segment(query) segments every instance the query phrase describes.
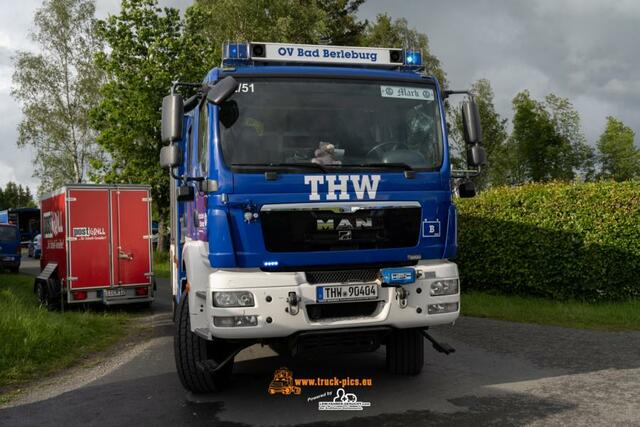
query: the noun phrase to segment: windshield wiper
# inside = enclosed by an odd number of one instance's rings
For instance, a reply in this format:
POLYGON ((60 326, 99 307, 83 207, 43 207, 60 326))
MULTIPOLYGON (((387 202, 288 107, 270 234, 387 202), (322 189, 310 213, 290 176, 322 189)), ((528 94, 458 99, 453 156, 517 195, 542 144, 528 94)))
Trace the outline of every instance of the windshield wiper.
POLYGON ((411 179, 415 178, 415 171, 409 164, 403 163, 398 162, 396 163, 378 163, 356 164, 345 164, 340 166, 347 168, 355 167, 359 168, 382 169, 400 169, 404 171, 404 175, 406 179, 411 179))
POLYGON ((298 163, 234 163, 230 166, 251 169, 269 168, 270 170, 277 169, 288 168, 293 169, 308 169, 319 170, 323 173, 327 172, 326 168, 322 165, 317 163, 305 163, 302 162, 298 163))
POLYGON ((343 164, 338 166, 347 168, 351 167, 366 168, 379 168, 386 169, 384 168, 393 169, 401 169, 407 171, 413 171, 414 169, 409 165, 405 163, 366 163, 362 164, 343 164))

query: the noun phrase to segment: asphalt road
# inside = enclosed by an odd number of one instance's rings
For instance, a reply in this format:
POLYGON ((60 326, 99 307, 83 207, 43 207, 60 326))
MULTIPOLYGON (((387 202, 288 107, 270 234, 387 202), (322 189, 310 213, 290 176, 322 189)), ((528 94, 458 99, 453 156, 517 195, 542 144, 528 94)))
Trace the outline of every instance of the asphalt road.
POLYGON ((169 283, 160 280, 158 297, 153 310, 153 337, 143 349, 106 374, 67 392, 51 397, 38 397, 37 401, 0 410, 0 425, 16 426, 29 425, 298 425, 302 424, 363 426, 384 425, 640 425, 640 332, 611 333, 538 326, 464 317, 455 326, 434 329, 432 334, 456 347, 457 352, 449 357, 435 352, 427 342, 424 372, 416 377, 397 377, 384 372, 384 350, 366 354, 297 359, 281 358, 266 348, 255 346, 241 353, 234 369, 234 379, 230 388, 220 394, 193 396, 183 389, 175 372, 172 343, 173 328, 169 315, 169 283), (330 377, 373 378, 373 387, 347 387, 347 392, 356 394, 359 402, 371 402, 361 411, 318 411, 318 401, 332 398, 308 399, 326 392, 335 392, 336 387, 304 387, 300 396, 268 395, 267 390, 275 369, 282 366, 288 366, 298 378, 330 377))

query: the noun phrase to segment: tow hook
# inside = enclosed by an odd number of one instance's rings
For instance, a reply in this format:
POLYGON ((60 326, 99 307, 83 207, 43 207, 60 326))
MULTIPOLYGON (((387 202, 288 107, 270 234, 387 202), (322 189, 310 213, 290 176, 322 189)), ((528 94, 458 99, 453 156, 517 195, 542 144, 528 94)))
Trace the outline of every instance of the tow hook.
POLYGON ((236 355, 245 348, 248 346, 244 345, 239 347, 232 351, 219 363, 212 359, 203 360, 196 363, 197 368, 202 372, 214 373, 220 370, 226 366, 230 362, 231 362, 236 355))
POLYGON ((402 287, 396 287, 396 298, 398 301, 400 308, 406 308, 408 304, 407 298, 408 298, 410 292, 404 288, 402 287))
POLYGON ((296 292, 292 291, 288 293, 287 301, 288 305, 288 307, 286 310, 289 314, 293 315, 297 315, 299 311, 299 303, 300 299, 297 294, 296 292))
POLYGON ((455 348, 444 342, 439 342, 434 338, 428 334, 426 330, 421 330, 422 335, 428 340, 432 343, 434 349, 437 351, 448 355, 455 352, 455 348))

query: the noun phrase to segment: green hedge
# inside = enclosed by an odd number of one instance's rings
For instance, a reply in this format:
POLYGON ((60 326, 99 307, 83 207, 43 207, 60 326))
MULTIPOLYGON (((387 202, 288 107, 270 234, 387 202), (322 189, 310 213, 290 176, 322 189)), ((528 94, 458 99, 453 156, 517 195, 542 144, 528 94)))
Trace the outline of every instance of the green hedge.
POLYGON ((546 184, 532 184, 514 188, 499 188, 486 191, 475 198, 457 201, 459 212, 459 251, 457 260, 465 289, 492 290, 504 293, 590 301, 621 300, 640 296, 640 181, 622 183, 608 182, 581 184, 554 183, 546 184))

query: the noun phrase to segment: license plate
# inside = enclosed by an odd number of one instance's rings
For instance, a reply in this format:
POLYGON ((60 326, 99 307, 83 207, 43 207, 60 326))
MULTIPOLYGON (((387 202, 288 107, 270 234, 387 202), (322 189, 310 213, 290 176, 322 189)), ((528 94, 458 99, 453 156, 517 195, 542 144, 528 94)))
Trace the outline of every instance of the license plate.
POLYGON ((317 302, 332 302, 341 301, 364 300, 376 299, 378 296, 378 286, 375 284, 359 284, 357 285, 350 285, 328 286, 318 287, 316 292, 317 302))
POLYGON ((105 290, 105 293, 106 297, 114 297, 125 296, 126 294, 126 290, 122 288, 118 288, 114 289, 109 289, 105 290))
POLYGON ((12 261, 15 259, 12 257, 3 257, 3 261, 12 261))

